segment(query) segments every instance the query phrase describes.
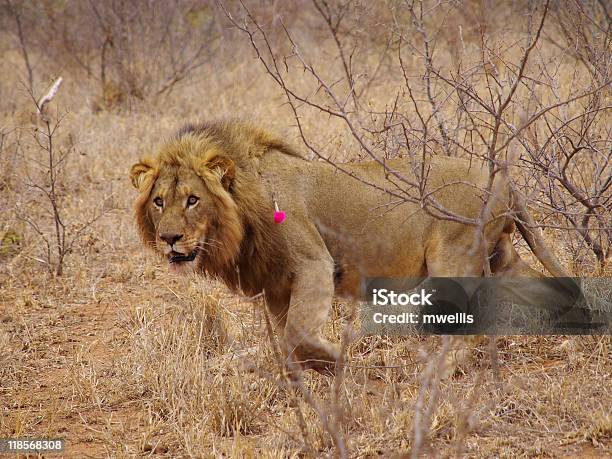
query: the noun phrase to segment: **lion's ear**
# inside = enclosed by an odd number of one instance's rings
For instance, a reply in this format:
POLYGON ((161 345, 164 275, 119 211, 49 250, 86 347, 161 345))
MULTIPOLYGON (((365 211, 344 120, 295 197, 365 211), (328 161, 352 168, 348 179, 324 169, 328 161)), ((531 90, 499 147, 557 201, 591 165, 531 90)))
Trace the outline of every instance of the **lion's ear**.
POLYGON ((227 157, 223 156, 215 156, 214 158, 207 162, 207 167, 215 173, 219 178, 223 186, 226 190, 230 190, 230 189, 235 177, 235 165, 234 161, 227 157))
POLYGON ((144 161, 133 165, 130 171, 130 179, 133 185, 137 190, 141 191, 145 182, 146 178, 153 173, 153 167, 149 162, 144 161))

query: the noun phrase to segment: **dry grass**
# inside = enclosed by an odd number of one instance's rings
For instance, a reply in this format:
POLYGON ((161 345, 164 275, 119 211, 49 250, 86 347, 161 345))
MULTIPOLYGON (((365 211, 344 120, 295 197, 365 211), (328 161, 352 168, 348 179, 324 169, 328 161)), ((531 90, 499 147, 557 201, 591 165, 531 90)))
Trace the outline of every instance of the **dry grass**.
MULTIPOLYGON (((414 443, 415 411, 437 399, 422 452, 425 457, 609 457, 612 440, 611 393, 612 353, 610 337, 498 337, 500 379, 495 378, 485 341, 473 349, 478 362, 466 372, 422 390, 424 371, 440 350, 440 337, 369 337, 356 340, 349 347, 348 366, 338 387, 331 379, 307 372, 301 385, 291 385, 274 356, 260 305, 227 292, 223 286, 205 278, 174 278, 159 261, 143 253, 131 218, 132 189, 126 174, 137 157, 187 120, 224 116, 249 116, 300 144, 291 113, 276 85, 262 74, 247 43, 230 41, 221 45, 222 53, 197 71, 193 84, 178 86, 171 94, 108 111, 94 104, 99 89, 77 68, 55 66, 38 50, 32 52, 42 81, 63 75, 63 85, 53 104, 67 113, 55 140, 61 148, 74 147, 61 182, 66 221, 75 227, 99 210, 102 214, 77 243, 61 277, 49 276, 41 260, 41 241, 18 216, 19 206, 26 204, 44 217, 44 206, 20 180, 20 162, 12 155, 18 139, 31 154, 37 154, 30 138, 33 106, 13 69, 23 70, 21 57, 11 38, 0 36, 0 128, 5 135, 0 164, 0 226, 0 437, 39 436, 67 438, 66 457, 315 457, 339 454, 331 432, 344 440, 349 457, 408 457, 414 443)), ((324 149, 342 159, 354 155, 354 140, 335 122, 305 113, 303 122, 324 149)), ((338 303, 327 333, 339 342, 352 306, 338 303)), ((572 253, 558 233, 547 233, 559 255, 568 263, 572 253)), ((324 60, 332 44, 326 41, 311 52, 324 60)), ((384 78, 374 92, 383 94, 394 78, 384 78)), ((575 274, 590 272, 592 265, 575 274)))
MULTIPOLYGON (((181 456, 282 457, 300 455, 324 455, 332 451, 332 442, 313 407, 288 387, 268 346, 260 310, 204 280, 171 278, 162 267, 151 269, 143 258, 125 263, 120 255, 93 256, 92 265, 110 265, 109 272, 94 269, 79 281, 69 283, 16 280, 2 289, 2 353, 0 433, 5 436, 46 435, 67 437, 69 456, 143 456, 153 452, 172 457, 181 456), (306 434, 300 428, 299 415, 305 418, 306 434)), ((609 378, 611 369, 609 337, 504 337, 499 339, 501 381, 494 379, 484 345, 475 348, 480 363, 466 374, 440 383, 440 400, 432 418, 430 437, 425 446, 425 455, 522 456, 604 457, 611 435, 609 378)), ((352 457, 387 456, 410 451, 415 409, 425 363, 439 346, 437 338, 367 338, 350 347, 350 363, 341 387, 344 421, 342 425, 352 457)), ((334 403, 330 379, 307 373, 304 385, 322 408, 334 403)), ((342 329, 342 317, 337 313, 330 331, 342 329)))

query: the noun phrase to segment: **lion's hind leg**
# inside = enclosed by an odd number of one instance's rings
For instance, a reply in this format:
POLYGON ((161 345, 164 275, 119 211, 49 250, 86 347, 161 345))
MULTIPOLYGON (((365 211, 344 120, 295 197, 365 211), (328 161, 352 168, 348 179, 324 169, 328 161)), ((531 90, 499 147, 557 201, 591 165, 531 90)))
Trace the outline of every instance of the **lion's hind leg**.
POLYGON ((512 235, 515 229, 514 221, 506 226, 499 238, 490 259, 491 272, 496 276, 541 278, 545 277, 543 274, 531 268, 518 254, 512 243, 512 235))

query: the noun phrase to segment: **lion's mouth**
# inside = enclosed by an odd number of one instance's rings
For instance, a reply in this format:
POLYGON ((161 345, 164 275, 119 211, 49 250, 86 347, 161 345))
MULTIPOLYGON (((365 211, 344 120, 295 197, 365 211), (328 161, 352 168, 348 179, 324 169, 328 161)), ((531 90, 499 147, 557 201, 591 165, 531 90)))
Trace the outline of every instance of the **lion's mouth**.
POLYGON ((192 261, 196 258, 197 252, 194 250, 188 254, 184 254, 179 252, 174 251, 170 252, 169 257, 169 262, 172 263, 177 263, 188 262, 192 261))

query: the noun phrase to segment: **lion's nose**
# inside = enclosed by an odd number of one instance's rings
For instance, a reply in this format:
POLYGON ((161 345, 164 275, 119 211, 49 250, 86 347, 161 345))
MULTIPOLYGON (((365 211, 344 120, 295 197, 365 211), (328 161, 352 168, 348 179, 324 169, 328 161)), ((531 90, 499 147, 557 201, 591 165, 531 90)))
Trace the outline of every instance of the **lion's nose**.
POLYGON ((170 233, 161 233, 160 235, 160 239, 164 240, 166 242, 171 246, 182 238, 183 236, 182 234, 170 233))

